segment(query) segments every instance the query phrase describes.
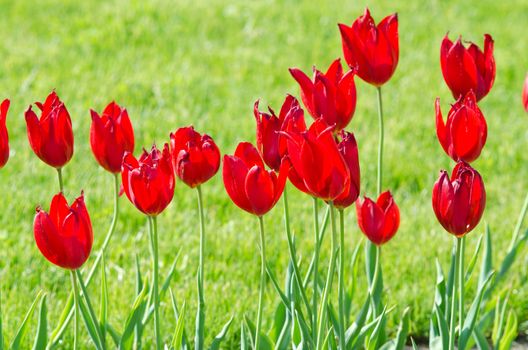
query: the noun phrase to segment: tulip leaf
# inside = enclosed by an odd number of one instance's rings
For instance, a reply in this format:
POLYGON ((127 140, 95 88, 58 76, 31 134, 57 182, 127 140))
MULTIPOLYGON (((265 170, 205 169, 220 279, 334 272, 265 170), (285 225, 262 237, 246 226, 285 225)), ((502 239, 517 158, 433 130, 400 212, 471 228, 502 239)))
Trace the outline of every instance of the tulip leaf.
POLYGON ((94 319, 92 318, 88 307, 85 298, 78 298, 79 305, 79 309, 89 335, 92 340, 94 344, 96 349, 102 349, 102 344, 101 344, 98 332, 98 325, 94 319))
POLYGON ((502 336, 504 319, 506 315, 507 305, 509 297, 509 293, 508 292, 503 303, 500 296, 497 298, 495 310, 495 315, 492 334, 492 341, 496 350, 498 348, 498 344, 502 336))
POLYGON ((281 289, 277 281, 277 279, 275 275, 271 269, 268 263, 266 261, 266 270, 274 288, 279 296, 282 302, 285 306, 286 308, 289 307, 290 302, 288 298, 281 289))
POLYGON ((145 280, 143 283, 143 288, 140 294, 136 298, 134 302, 130 312, 125 323, 124 329, 120 341, 119 348, 123 350, 124 349, 131 349, 133 344, 132 336, 137 323, 141 322, 141 318, 143 313, 144 307, 147 301, 148 290, 149 290, 148 282, 145 280))
POLYGON ((277 340, 281 334, 285 324, 286 323, 288 322, 287 317, 287 312, 286 307, 282 301, 277 304, 277 305, 275 309, 273 320, 273 327, 271 333, 271 337, 277 344, 277 340))
POLYGON ((246 326, 245 326, 244 322, 241 322, 240 330, 241 334, 240 333, 241 350, 249 350, 249 347, 247 341, 247 337, 245 333, 246 326))
POLYGON ((379 350, 404 350, 409 330, 410 320, 410 312, 409 314, 410 309, 408 307, 404 310, 397 334, 396 339, 390 341, 385 344, 379 350))
POLYGON ((94 333, 95 339, 92 335, 93 342, 103 348, 102 338, 100 324, 98 320, 92 305, 91 301, 81 274, 79 270, 76 270, 75 272, 78 281, 81 288, 82 298, 78 298, 82 301, 84 299, 86 307, 87 314, 83 315, 90 319, 90 325, 93 323, 94 327, 95 335, 94 333))
POLYGON ((474 339, 479 350, 491 350, 491 349, 485 336, 482 332, 477 326, 473 331, 473 339, 474 339))
POLYGON ((1 290, 0 292, 0 350, 2 350, 4 349, 4 345, 3 328, 3 320, 2 315, 1 298, 1 290))
POLYGON ((490 230, 489 225, 486 225, 485 235, 484 256, 481 265, 480 275, 479 277, 478 288, 481 289, 485 281, 493 269, 492 252, 493 254, 492 247, 491 233, 490 230))
POLYGON ((114 328, 109 322, 108 324, 107 322, 106 327, 108 333, 111 337, 116 347, 117 348, 118 348, 121 337, 121 333, 120 335, 118 331, 117 332, 114 328))
POLYGON ((310 330, 302 313, 295 311, 295 319, 297 320, 301 333, 301 337, 303 341, 304 339, 303 343, 308 344, 307 346, 311 345, 313 343, 310 330))
MULTIPOLYGON (((178 321, 180 317, 180 312, 178 308, 176 299, 174 293, 173 293, 171 288, 169 288, 169 293, 171 298, 171 302, 175 318, 176 321, 178 321)), ((188 341, 186 336, 185 329, 184 327, 183 331, 182 340, 182 348, 185 349, 187 348, 188 341)))
MULTIPOLYGON (((142 291, 143 287, 143 280, 138 256, 137 253, 135 257, 136 273, 136 296, 140 295, 142 291)), ((134 343, 136 348, 141 348, 141 340, 143 331, 143 327, 142 322, 138 322, 136 325, 134 337, 135 337, 134 343)), ((141 310, 142 314, 146 311, 142 310, 141 310)))
POLYGON ((102 254, 101 267, 101 298, 100 303, 99 324, 102 344, 106 344, 106 327, 108 316, 108 291, 106 275, 106 263, 105 259, 104 254, 102 254))
POLYGON ((184 320, 185 316, 186 306, 185 301, 182 306, 181 313, 180 313, 176 323, 175 329, 171 343, 171 349, 176 350, 180 350, 182 347, 184 328, 184 320))
POLYGON ((507 350, 511 348, 511 344, 518 334, 518 322, 517 317, 514 311, 510 310, 508 314, 507 320, 505 328, 504 333, 501 338, 499 344, 497 348, 499 350, 507 350))
MULTIPOLYGON (((260 350, 273 350, 274 348, 273 342, 271 341, 267 335, 261 332, 260 337, 260 350)), ((250 337, 254 337, 250 335, 255 335, 256 337, 256 328, 255 326, 250 319, 246 316, 244 318, 249 331, 250 337)), ((253 342, 254 344, 254 340, 253 338, 253 342)))
POLYGON ((507 273, 514 262, 517 255, 517 253, 528 239, 528 229, 524 234, 513 246, 508 252, 506 256, 503 260, 500 267, 499 272, 497 276, 497 281, 503 278, 506 273, 507 273))
POLYGON ((412 349, 414 350, 418 350, 418 348, 413 338, 411 336, 410 338, 412 346, 412 349))
POLYGON ((233 320, 233 315, 224 325, 220 332, 215 336, 209 349, 210 350, 219 350, 220 348, 221 343, 224 339, 231 325, 233 320))
POLYGON ((34 350, 45 349, 47 342, 47 312, 46 295, 44 294, 41 299, 37 330, 33 347, 34 350))
POLYGON ((473 254, 468 264, 465 275, 465 280, 467 283, 470 279, 474 270, 474 268, 478 259, 478 256, 480 252, 482 245, 484 235, 480 235, 475 249, 473 254))
POLYGON ((370 298, 368 295, 354 322, 347 330, 345 334, 347 347, 356 343, 356 339, 362 329, 367 317, 370 305, 370 298))
POLYGON ((33 314, 37 304, 44 295, 43 291, 39 291, 36 298, 31 305, 23 320, 18 329, 11 343, 10 348, 11 350, 15 350, 20 349, 21 343, 24 337, 28 330, 28 324, 29 320, 33 314))
POLYGON ((369 350, 375 350, 379 349, 380 337, 382 333, 382 328, 384 327, 386 312, 386 308, 384 308, 372 332, 368 338, 368 340, 366 348, 369 350))

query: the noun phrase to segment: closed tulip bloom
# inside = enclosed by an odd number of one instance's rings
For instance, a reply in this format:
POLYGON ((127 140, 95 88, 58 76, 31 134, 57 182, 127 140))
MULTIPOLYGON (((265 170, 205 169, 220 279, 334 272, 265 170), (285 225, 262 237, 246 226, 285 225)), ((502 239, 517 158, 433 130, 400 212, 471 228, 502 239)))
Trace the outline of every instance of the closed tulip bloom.
POLYGON ((286 140, 280 134, 287 115, 299 109, 299 104, 296 98, 288 94, 277 117, 274 110, 268 107, 269 113, 259 112, 259 101, 257 100, 254 105, 254 114, 256 121, 256 142, 257 148, 267 166, 276 171, 279 171, 282 159, 287 152, 286 140))
POLYGON ((399 210, 390 192, 386 191, 379 196, 376 202, 366 197, 362 200, 358 199, 356 203, 357 216, 358 224, 361 230, 371 242, 379 246, 389 241, 396 233, 399 227, 400 219, 399 210))
POLYGON ((28 137, 31 146, 36 155, 47 164, 56 168, 60 168, 70 161, 73 154, 74 146, 74 140, 70 116, 63 102, 60 100, 54 90, 47 98, 44 104, 37 102, 35 103, 41 112, 40 118, 35 114, 31 105, 25 113, 28 137))
POLYGON ((433 188, 432 203, 434 211, 438 220, 445 229, 450 233, 458 237, 462 237, 473 229, 479 222, 482 216, 486 202, 486 194, 483 181, 479 173, 468 164, 464 162, 459 162, 455 167, 450 178, 446 171, 441 171, 440 176, 433 188))
POLYGON ((436 126, 437 136, 444 150, 453 160, 458 161, 472 162, 478 158, 486 142, 487 136, 487 123, 482 113, 477 104, 474 93, 471 91, 464 97, 460 97, 452 106, 445 122, 442 116, 439 99, 437 99, 435 104, 436 114, 436 126))
POLYGON ((528 112, 528 73, 525 79, 524 85, 522 93, 522 102, 525 110, 528 112))
POLYGON ((376 26, 374 20, 371 16, 367 7, 364 14, 355 20, 351 27, 344 24, 339 24, 339 28, 341 33, 343 51, 345 59, 350 67, 357 70, 357 75, 366 82, 378 87, 386 83, 392 76, 398 63, 399 57, 398 20, 397 14, 393 14, 386 17, 376 26))
POLYGON ((344 192, 333 201, 336 208, 341 209, 347 208, 355 202, 359 196, 360 186, 360 170, 358 148, 356 140, 353 134, 342 130, 340 133, 341 140, 338 144, 338 149, 347 164, 350 174, 350 185, 347 191, 344 192))
POLYGON ((9 146, 8 131, 6 126, 6 122, 7 114, 10 104, 10 99, 5 99, 0 105, 0 168, 2 168, 7 162, 9 158, 9 146))
POLYGON ((168 144, 165 144, 162 151, 158 150, 154 145, 149 153, 145 149, 139 159, 135 158, 132 153, 126 153, 123 159, 121 175, 124 191, 130 201, 143 213, 149 216, 155 216, 161 213, 170 203, 173 197, 174 193, 175 182, 170 153, 168 144))
POLYGON ((476 45, 471 42, 466 49, 460 37, 454 44, 446 34, 442 42, 440 54, 442 72, 446 83, 451 91, 455 99, 466 95, 470 90, 474 91, 477 101, 479 101, 488 94, 494 83, 496 68, 493 52, 494 43, 492 38, 489 34, 485 34, 484 39, 484 52, 476 45))
POLYGON ((302 100, 307 110, 314 119, 322 118, 329 125, 335 125, 335 132, 338 132, 346 127, 350 122, 353 116, 356 106, 356 89, 354 79, 354 71, 352 70, 344 74, 340 59, 336 59, 330 66, 325 74, 314 68, 313 79, 310 79, 307 75, 297 68, 291 68, 290 73, 300 86, 302 100))
POLYGON ((287 143, 288 151, 288 155, 296 172, 303 181, 308 193, 315 197, 328 201, 332 201, 349 190, 350 182, 350 173, 346 162, 339 150, 336 142, 333 136, 333 127, 330 127, 320 118, 313 123, 308 130, 299 132, 286 132, 288 139, 287 143))
POLYGON ((170 146, 173 165, 176 175, 186 184, 190 187, 194 188, 206 182, 216 174, 220 165, 220 152, 217 146, 211 137, 207 134, 202 135, 194 130, 192 126, 180 128, 174 133, 170 133, 170 146))
POLYGON ((34 220, 34 236, 37 246, 44 257, 52 263, 60 267, 73 270, 81 267, 88 258, 91 252, 93 241, 93 232, 90 217, 84 202, 83 194, 79 197, 69 206, 63 194, 59 193, 53 197, 48 214, 39 207, 34 220))
POLYGON ((247 142, 242 142, 237 147, 233 156, 225 155, 223 159, 223 179, 226 191, 233 202, 239 207, 247 212, 258 216, 262 216, 271 210, 275 205, 283 193, 288 173, 289 163, 287 159, 283 160, 278 173, 266 170, 263 160, 255 147, 251 144, 247 142))
POLYGON ((101 116, 94 110, 90 110, 92 121, 90 132, 90 142, 93 154, 98 162, 103 168, 112 173, 119 173, 121 170, 121 165, 125 152, 133 153, 134 149, 134 132, 126 109, 121 107, 116 102, 111 102, 104 110, 101 116))

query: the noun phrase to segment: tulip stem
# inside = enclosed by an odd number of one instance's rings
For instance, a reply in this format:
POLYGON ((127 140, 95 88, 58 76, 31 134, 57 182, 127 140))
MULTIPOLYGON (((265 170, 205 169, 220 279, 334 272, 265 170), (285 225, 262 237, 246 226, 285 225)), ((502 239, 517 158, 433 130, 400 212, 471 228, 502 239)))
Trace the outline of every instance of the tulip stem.
POLYGON ((205 240, 205 226, 203 206, 203 201, 201 188, 200 184, 196 187, 197 191, 197 197, 199 214, 200 228, 200 242, 199 259, 198 282, 198 306, 196 318, 195 348, 199 350, 203 349, 204 337, 205 310, 204 289, 203 283, 204 281, 204 262, 205 240))
MULTIPOLYGON (((449 350, 453 350, 455 349, 454 345, 455 341, 456 321, 456 314, 457 312, 456 307, 457 295, 458 279, 454 278, 452 290, 451 303, 450 327, 449 330, 449 350)), ((455 251, 454 270, 457 275, 460 276, 460 269, 459 265, 460 261, 461 246, 460 239, 456 237, 455 242, 455 251)))
POLYGON ((63 193, 64 187, 63 188, 63 183, 62 168, 57 168, 58 179, 60 192, 63 193))
POLYGON ((319 224, 318 211, 318 201, 316 197, 312 197, 313 201, 314 230, 314 241, 315 241, 313 265, 313 301, 312 299, 313 307, 313 317, 314 321, 313 324, 314 340, 317 336, 317 317, 318 297, 319 293, 318 292, 319 288, 318 281, 318 271, 320 244, 319 224))
POLYGON ((340 243, 339 274, 338 286, 339 312, 339 321, 340 325, 339 332, 339 337, 340 349, 346 349, 345 329, 346 325, 345 318, 345 286, 344 282, 345 268, 345 256, 344 249, 345 245, 344 232, 344 210, 339 208, 340 234, 340 243))
POLYGON ((73 270, 70 270, 70 275, 71 279, 73 296, 74 302, 74 331, 73 350, 77 349, 78 332, 79 326, 79 306, 78 295, 79 297, 78 287, 76 282, 75 273, 73 270))
POLYGON ((148 216, 149 226, 149 232, 151 244, 152 265, 153 269, 153 285, 154 311, 154 326, 156 341, 156 349, 161 350, 162 342, 161 343, 160 329, 159 306, 158 275, 159 277, 158 246, 157 221, 155 216, 148 216))
POLYGON ((265 237, 263 217, 259 216, 260 240, 261 262, 260 284, 259 293, 258 309, 255 339, 255 350, 260 350, 260 339, 262 318, 264 293, 266 278, 266 274, 265 263, 266 265, 265 237))
POLYGON ((384 133, 383 111, 382 102, 382 94, 381 87, 377 87, 377 96, 378 108, 379 130, 378 158, 377 179, 377 191, 378 197, 381 193, 382 189, 382 177, 383 169, 382 171, 383 155, 384 133))
POLYGON ((377 307, 378 300, 376 297, 376 292, 378 288, 379 278, 381 271, 381 246, 375 246, 375 265, 372 283, 369 287, 369 293, 371 298, 372 304, 372 319, 375 319, 377 317, 378 305, 377 307))
POLYGON ((459 264, 458 268, 459 290, 459 331, 461 333, 464 320, 464 284, 465 286, 464 279, 464 265, 465 243, 465 236, 457 239, 457 244, 459 247, 459 264))
POLYGON ((317 335, 316 349, 319 350, 323 348, 323 344, 325 336, 324 331, 326 323, 327 309, 327 303, 329 294, 332 287, 334 272, 335 274, 335 268, 338 248, 337 243, 337 233, 335 213, 334 206, 332 200, 328 204, 330 208, 330 216, 332 229, 331 250, 330 264, 329 266, 327 278, 324 289, 323 294, 322 301, 319 310, 318 330, 317 335))

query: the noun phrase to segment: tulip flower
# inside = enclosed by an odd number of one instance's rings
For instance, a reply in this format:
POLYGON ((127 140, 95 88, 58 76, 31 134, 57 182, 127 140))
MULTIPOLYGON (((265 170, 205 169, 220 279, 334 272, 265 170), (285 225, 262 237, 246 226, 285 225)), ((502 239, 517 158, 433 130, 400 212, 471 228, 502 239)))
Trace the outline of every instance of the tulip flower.
POLYGON ((343 51, 345 59, 350 67, 357 70, 357 75, 366 82, 378 87, 384 84, 390 79, 394 72, 398 63, 399 57, 398 24, 398 19, 397 14, 390 15, 386 17, 376 26, 374 20, 371 16, 367 7, 364 14, 356 19, 350 27, 344 24, 339 24, 339 28, 341 33, 343 51))
POLYGON ((297 113, 300 108, 297 99, 288 94, 280 110, 279 117, 275 114, 274 110, 268 107, 269 113, 259 112, 259 101, 257 100, 254 105, 254 114, 256 121, 256 140, 257 148, 267 166, 276 171, 279 171, 282 159, 287 153, 287 149, 286 142, 280 134, 285 120, 288 115, 292 113, 297 113))
POLYGON ((380 246, 392 239, 399 228, 400 218, 399 210, 390 192, 386 190, 386 192, 381 193, 376 202, 366 197, 363 200, 359 199, 356 202, 357 218, 360 229, 367 237, 370 241, 378 246, 380 246))
POLYGON ((353 134, 342 130, 340 134, 342 140, 338 144, 338 149, 347 165, 350 173, 350 186, 348 187, 348 191, 345 191, 334 200, 335 207, 339 209, 343 209, 353 204, 359 196, 360 186, 360 169, 358 151, 357 143, 353 134))
POLYGON ((34 236, 37 246, 45 258, 52 263, 62 268, 73 270, 80 268, 88 258, 92 249, 93 237, 92 227, 89 215, 84 202, 84 198, 83 194, 74 201, 70 207, 61 192, 53 197, 50 207, 49 213, 38 207, 34 222, 34 236))
POLYGON ((180 128, 174 133, 170 133, 170 148, 174 170, 177 176, 186 184, 190 187, 194 188, 206 182, 216 174, 219 168, 220 162, 220 152, 217 146, 211 137, 207 134, 202 135, 194 130, 192 126, 180 128))
POLYGON ((345 128, 350 122, 353 116, 356 105, 356 89, 354 79, 354 70, 350 71, 344 74, 340 59, 336 59, 330 66, 325 74, 314 68, 313 79, 311 80, 307 75, 297 68, 291 68, 290 73, 300 86, 301 90, 301 97, 304 104, 311 116, 315 119, 323 118, 327 125, 335 125, 335 130, 336 133, 345 128))
POLYGON ((522 102, 525 110, 528 112, 528 73, 525 79, 524 85, 522 93, 522 102))
POLYGON ((433 208, 437 218, 443 227, 450 233, 458 237, 462 237, 472 230, 479 222, 484 211, 486 200, 486 194, 483 181, 479 173, 468 164, 464 162, 458 162, 453 171, 450 178, 446 171, 441 171, 440 176, 433 188, 432 202, 433 208))
POLYGON ((132 153, 125 153, 122 165, 122 180, 124 191, 130 201, 143 213, 149 216, 155 216, 161 213, 169 204, 173 198, 175 183, 169 147, 166 143, 162 151, 158 150, 154 144, 150 152, 144 151, 140 158, 136 159, 132 153))
POLYGON ((0 105, 0 168, 4 167, 7 162, 9 158, 9 144, 8 131, 6 126, 6 122, 7 114, 10 104, 10 99, 5 99, 0 105))
POLYGON ((43 104, 39 102, 34 103, 41 111, 40 119, 35 113, 30 105, 25 114, 29 142, 33 150, 38 157, 47 164, 58 169, 62 168, 72 158, 74 147, 74 140, 70 116, 63 102, 60 100, 55 91, 52 91, 43 104))
POLYGON ((440 54, 442 72, 446 83, 451 91, 455 99, 466 95, 470 90, 474 91, 477 101, 479 101, 488 94, 494 83, 496 68, 493 52, 493 39, 489 34, 485 34, 484 39, 484 52, 476 45, 472 42, 467 49, 460 38, 454 43, 449 39, 448 35, 445 36, 442 42, 440 54))
POLYGON ((288 155, 295 170, 302 180, 307 190, 313 196, 328 201, 332 201, 338 197, 343 193, 348 192, 350 185, 350 173, 346 162, 339 150, 336 142, 333 136, 333 127, 329 126, 320 118, 313 123, 308 130, 304 131, 300 130, 288 131, 283 132, 287 138, 288 155))
POLYGON ((243 142, 238 145, 233 156, 225 155, 223 169, 223 179, 226 190, 228 194, 235 204, 242 209, 254 215, 261 216, 270 211, 275 205, 281 196, 284 189, 288 173, 289 161, 283 160, 278 173, 266 170, 263 160, 255 147, 251 143, 243 142))
POLYGON ((104 110, 101 116, 95 111, 91 110, 91 114, 92 122, 90 132, 90 142, 93 154, 100 165, 108 171, 115 174, 120 172, 123 158, 125 152, 133 153, 134 149, 134 132, 126 109, 121 107, 116 102, 111 102, 104 110))
POLYGON ((440 100, 437 98, 435 105, 436 113, 436 125, 437 135, 441 145, 444 150, 453 160, 458 161, 472 162, 478 158, 486 142, 487 136, 487 126, 486 121, 482 113, 477 104, 476 98, 474 93, 471 91, 464 97, 460 97, 452 106, 448 114, 446 123, 444 122, 440 106, 440 100))

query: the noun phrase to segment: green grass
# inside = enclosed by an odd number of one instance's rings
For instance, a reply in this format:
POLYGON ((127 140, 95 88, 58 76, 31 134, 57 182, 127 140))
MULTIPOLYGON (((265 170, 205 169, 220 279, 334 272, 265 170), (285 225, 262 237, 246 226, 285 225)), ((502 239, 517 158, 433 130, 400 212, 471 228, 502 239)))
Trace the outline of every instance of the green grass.
MULTIPOLYGON (((112 214, 112 178, 97 165, 88 146, 89 108, 100 110, 113 99, 127 107, 135 128, 137 149, 167 142, 169 132, 188 123, 213 136, 224 153, 232 153, 238 141, 255 139, 252 103, 258 98, 278 109, 286 92, 298 94, 298 88, 286 69, 295 65, 307 71, 315 64, 324 70, 341 52, 337 22, 351 23, 369 5, 376 20, 397 10, 400 21, 400 63, 393 78, 384 88, 386 142, 384 187, 392 189, 401 211, 401 227, 396 237, 382 249, 387 303, 398 306, 392 317, 396 320, 405 306, 412 307, 412 334, 420 338, 427 336, 429 311, 432 305, 435 257, 446 265, 453 240, 437 223, 430 205, 431 188, 440 169, 452 166, 435 138, 434 99, 439 95, 446 113, 452 98, 442 78, 439 63, 439 44, 447 31, 482 44, 482 34, 491 32, 496 42, 497 79, 491 92, 480 105, 488 121, 489 135, 485 150, 475 164, 486 182, 488 202, 483 221, 491 224, 496 259, 502 258, 528 186, 528 119, 520 104, 520 91, 528 66, 528 45, 524 34, 528 16, 528 4, 525 0, 499 1, 344 1, 237 1, 231 2, 199 0, 187 1, 14 1, 1 0, 0 97, 11 97, 12 105, 8 117, 12 154, 8 165, 0 171, 0 275, 5 335, 10 339, 38 290, 44 289, 48 294, 50 322, 52 328, 70 289, 68 273, 49 264, 39 253, 32 236, 33 209, 41 203, 46 208, 58 188, 55 171, 41 162, 32 152, 27 141, 23 112, 33 101, 41 101, 55 87, 71 113, 76 138, 74 157, 64 170, 66 196, 71 199, 84 189, 95 232, 95 250, 101 244, 112 214)), ((241 317, 245 312, 255 319, 258 289, 257 219, 234 207, 225 192, 219 175, 204 187, 208 235, 206 265, 207 336, 209 340, 232 314, 236 317, 228 341, 235 344, 241 317)), ((161 271, 165 273, 179 250, 182 254, 172 286, 180 302, 188 301, 187 332, 194 326, 198 240, 197 214, 195 193, 179 182, 172 205, 159 217, 161 271)), ((134 260, 137 253, 144 272, 150 270, 145 218, 122 197, 122 214, 107 257, 110 298, 110 322, 120 330, 134 298, 134 260)), ((349 129, 355 132, 360 149, 363 192, 371 196, 375 190, 377 134, 376 89, 358 80, 358 108, 349 129)), ((292 222, 301 254, 306 258, 312 251, 311 200, 290 188, 292 222)), ((280 204, 266 218, 270 264, 283 277, 288 255, 280 204)), ((517 261, 511 274, 512 298, 521 321, 528 321, 526 249, 517 261)), ((353 209, 346 212, 347 256, 361 237, 353 209)), ((163 332, 168 340, 174 326, 168 298, 162 302, 163 332)), ((271 286, 267 285, 265 324, 270 325, 272 311, 278 300, 271 286)), ((468 257, 485 225, 481 224, 468 238, 468 257)), ((95 283, 90 289, 97 300, 98 287, 95 283)), ((84 346, 90 344, 84 330, 84 346)), ((36 316, 30 326, 36 328, 36 316)))

